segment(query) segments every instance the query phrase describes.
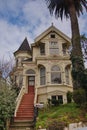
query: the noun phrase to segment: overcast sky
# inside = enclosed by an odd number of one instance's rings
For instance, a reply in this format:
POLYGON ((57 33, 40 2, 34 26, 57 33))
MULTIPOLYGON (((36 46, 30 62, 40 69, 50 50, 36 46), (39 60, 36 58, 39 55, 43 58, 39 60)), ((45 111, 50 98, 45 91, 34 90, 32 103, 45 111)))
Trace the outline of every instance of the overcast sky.
MULTIPOLYGON (((0 59, 4 57, 5 58, 12 56, 12 53, 17 50, 20 45, 26 36, 29 42, 30 43, 34 42, 35 37, 36 37, 41 33, 47 29, 47 28, 51 26, 51 25, 53 21, 54 26, 56 27, 70 37, 71 37, 71 33, 70 22, 69 20, 63 19, 63 21, 59 20, 61 19, 56 20, 55 17, 51 17, 48 10, 46 5, 45 0, 0 0, 0 59)), ((85 11, 84 15, 81 15, 80 19, 79 17, 80 33, 82 34, 86 34, 87 37, 87 14, 85 11)))

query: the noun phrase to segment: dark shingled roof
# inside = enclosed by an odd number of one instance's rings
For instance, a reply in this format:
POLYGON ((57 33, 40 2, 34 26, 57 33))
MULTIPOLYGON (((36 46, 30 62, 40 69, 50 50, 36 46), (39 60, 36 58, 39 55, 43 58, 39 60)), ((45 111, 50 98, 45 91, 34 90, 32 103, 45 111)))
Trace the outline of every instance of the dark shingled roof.
POLYGON ((26 37, 17 51, 30 51, 31 50, 29 44, 27 40, 27 39, 26 37))
POLYGON ((27 38, 26 37, 20 46, 17 51, 14 52, 14 54, 21 51, 25 52, 29 52, 31 55, 31 49, 28 42, 27 38))

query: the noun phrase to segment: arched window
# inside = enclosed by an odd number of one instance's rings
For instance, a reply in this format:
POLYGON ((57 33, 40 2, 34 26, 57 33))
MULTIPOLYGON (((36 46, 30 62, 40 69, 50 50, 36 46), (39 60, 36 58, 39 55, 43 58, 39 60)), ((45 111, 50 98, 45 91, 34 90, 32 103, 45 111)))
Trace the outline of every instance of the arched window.
POLYGON ((66 84, 69 84, 69 69, 68 65, 65 69, 65 72, 66 84))
POLYGON ((61 72, 60 68, 56 65, 52 67, 51 70, 51 83, 54 84, 61 84, 61 72))
POLYGON ((26 74, 35 74, 35 71, 31 69, 30 69, 26 71, 26 74))
POLYGON ((44 66, 41 66, 40 69, 40 85, 45 85, 46 83, 46 70, 44 66))

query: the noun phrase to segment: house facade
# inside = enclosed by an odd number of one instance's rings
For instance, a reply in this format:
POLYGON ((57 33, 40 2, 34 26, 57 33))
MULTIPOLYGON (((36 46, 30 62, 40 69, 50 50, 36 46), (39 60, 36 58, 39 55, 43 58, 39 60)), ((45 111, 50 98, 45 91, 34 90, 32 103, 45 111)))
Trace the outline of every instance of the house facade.
POLYGON ((47 104, 49 98, 50 99, 54 99, 61 100, 63 104, 67 103, 67 96, 66 96, 68 91, 73 91, 72 79, 71 74, 71 64, 69 50, 71 43, 71 42, 70 38, 60 31, 55 27, 52 25, 45 31, 37 37, 35 38, 34 43, 30 44, 30 46, 28 42, 26 37, 23 42, 19 48, 14 54, 16 62, 16 63, 13 74, 13 80, 20 89, 20 92, 17 99, 17 104, 15 112, 15 116, 17 116, 17 112, 20 105, 22 99, 25 94, 29 93, 31 86, 34 96, 34 107, 37 103, 42 104, 47 104))

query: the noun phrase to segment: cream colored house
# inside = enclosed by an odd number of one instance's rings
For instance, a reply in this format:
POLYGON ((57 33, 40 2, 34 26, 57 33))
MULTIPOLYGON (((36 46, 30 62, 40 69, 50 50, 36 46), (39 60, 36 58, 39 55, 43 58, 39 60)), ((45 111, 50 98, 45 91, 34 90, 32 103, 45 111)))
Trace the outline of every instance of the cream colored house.
POLYGON ((31 44, 29 45, 26 37, 25 39, 19 48, 14 54, 16 62, 16 64, 14 74, 14 80, 18 86, 19 87, 21 87, 21 89, 17 99, 17 105, 15 113, 15 116, 20 103, 22 98, 24 94, 29 92, 29 87, 32 86, 33 86, 34 94, 34 105, 36 105, 38 103, 42 103, 46 104, 48 99, 55 99, 59 100, 61 99, 63 104, 66 103, 67 103, 67 99, 66 95, 68 91, 73 91, 72 81, 71 72, 71 64, 69 52, 69 49, 71 42, 70 38, 60 31, 55 27, 53 25, 50 27, 45 31, 37 37, 35 38, 34 43, 31 44))

